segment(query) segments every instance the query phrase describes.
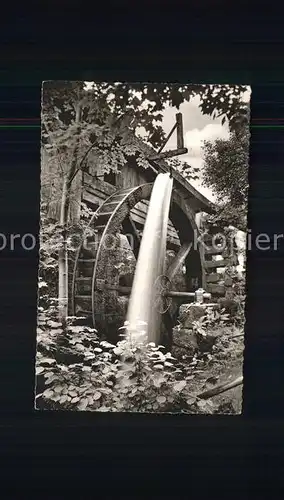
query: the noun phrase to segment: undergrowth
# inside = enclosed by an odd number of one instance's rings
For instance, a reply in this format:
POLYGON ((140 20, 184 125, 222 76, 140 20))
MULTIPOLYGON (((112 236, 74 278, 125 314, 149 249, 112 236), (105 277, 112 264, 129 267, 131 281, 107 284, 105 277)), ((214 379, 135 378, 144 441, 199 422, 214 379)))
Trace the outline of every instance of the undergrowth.
POLYGON ((36 369, 37 381, 36 408, 41 409, 74 410, 121 412, 145 412, 212 413, 212 405, 211 401, 203 401, 191 392, 191 382, 194 377, 194 363, 185 366, 180 363, 162 346, 156 346, 152 343, 146 344, 139 344, 123 339, 115 345, 99 338, 95 329, 89 327, 75 324, 79 318, 69 318, 67 328, 64 335, 65 345, 58 347, 57 337, 63 333, 61 326, 56 319, 57 309, 56 302, 51 302, 49 309, 39 308, 38 320, 36 369))
POLYGON ((215 400, 203 400, 198 397, 203 387, 198 380, 218 382, 218 375, 222 370, 230 368, 239 359, 242 363, 243 347, 243 327, 243 312, 235 319, 223 311, 208 309, 203 317, 194 322, 192 331, 198 340, 198 351, 191 355, 175 357, 161 345, 132 342, 131 335, 127 340, 123 337, 115 346, 100 337, 95 329, 80 323, 81 318, 69 317, 65 331, 58 321, 58 301, 50 298, 46 283, 40 277, 39 282, 39 296, 36 368, 37 381, 36 390, 36 409, 53 410, 115 412, 136 412, 210 414, 217 412, 215 400))

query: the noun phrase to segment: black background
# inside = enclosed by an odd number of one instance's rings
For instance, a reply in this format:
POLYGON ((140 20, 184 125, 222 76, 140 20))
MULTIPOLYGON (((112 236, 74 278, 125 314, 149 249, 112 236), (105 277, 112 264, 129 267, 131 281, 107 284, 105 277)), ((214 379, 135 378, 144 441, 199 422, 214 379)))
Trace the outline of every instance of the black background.
MULTIPOLYGON (((120 496, 135 498, 188 498, 193 495, 219 495, 225 490, 226 496, 244 498, 263 493, 272 497, 281 492, 283 471, 284 403, 283 378, 284 286, 283 282, 284 246, 280 241, 278 252, 253 250, 248 253, 247 288, 247 312, 243 415, 236 417, 203 417, 34 412, 34 358, 36 346, 36 312, 38 249, 27 253, 18 245, 13 253, 3 249, 0 255, 0 427, 1 486, 18 489, 21 494, 31 488, 50 498, 65 498, 72 494, 78 497, 116 498, 120 496), (156 489, 157 483, 164 488, 163 494, 156 489)), ((220 1, 211 6, 201 4, 183 14, 176 3, 174 9, 154 9, 153 5, 106 6, 105 12, 90 13, 86 4, 80 14, 74 8, 71 15, 60 3, 60 11, 51 1, 45 13, 44 3, 40 14, 26 6, 1 21, 0 117, 40 117, 41 80, 56 79, 172 81, 212 83, 238 83, 252 85, 251 118, 280 118, 284 116, 283 35, 281 13, 273 12, 272 5, 264 14, 245 11, 241 3, 225 14, 224 5, 220 1)), ((6 234, 39 233, 40 172, 40 129, 8 130, 0 129, 0 232, 6 234)), ((270 235, 284 233, 284 128, 258 129, 251 128, 249 212, 248 225, 254 235, 265 232, 270 235)), ((15 498, 10 493, 2 498, 15 498)))

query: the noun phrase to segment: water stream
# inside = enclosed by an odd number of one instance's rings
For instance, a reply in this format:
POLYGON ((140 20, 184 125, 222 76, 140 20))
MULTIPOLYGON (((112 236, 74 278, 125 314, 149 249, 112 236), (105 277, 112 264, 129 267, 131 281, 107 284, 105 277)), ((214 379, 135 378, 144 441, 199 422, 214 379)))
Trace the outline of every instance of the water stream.
POLYGON ((172 191, 173 184, 173 180, 168 173, 162 173, 157 176, 153 187, 139 251, 125 325, 127 335, 131 335, 132 340, 151 342, 158 344, 160 339, 160 334, 161 314, 155 304, 155 283, 158 277, 164 274, 167 237, 167 229, 172 191))

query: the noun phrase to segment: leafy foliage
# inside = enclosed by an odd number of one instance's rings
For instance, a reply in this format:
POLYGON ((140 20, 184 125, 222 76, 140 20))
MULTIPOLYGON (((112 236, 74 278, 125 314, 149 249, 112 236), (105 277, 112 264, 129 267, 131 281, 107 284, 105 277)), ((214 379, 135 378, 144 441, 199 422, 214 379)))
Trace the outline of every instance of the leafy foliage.
MULTIPOLYGON (((240 126, 248 121, 248 110, 246 104, 242 102, 242 96, 247 87, 241 86, 217 85, 182 85, 154 84, 98 83, 86 88, 83 82, 53 81, 44 83, 42 99, 42 142, 49 152, 50 161, 55 162, 65 174, 71 161, 79 126, 80 142, 78 161, 78 168, 83 168, 87 161, 96 163, 97 168, 118 172, 130 156, 137 155, 137 163, 145 168, 149 166, 148 162, 127 139, 129 129, 138 134, 142 128, 146 133, 146 139, 150 145, 158 148, 165 139, 165 134, 160 124, 163 116, 162 112, 167 104, 179 108, 181 104, 195 96, 199 96, 201 112, 205 114, 223 116, 230 124, 232 128, 238 130, 240 126), (81 119, 79 124, 75 121, 79 108, 81 112, 81 119)), ((187 179, 196 178, 197 172, 187 165, 176 160, 170 162, 182 172, 187 179)))
MULTIPOLYGON (((242 100, 242 95, 246 90, 246 86, 230 85, 179 85, 151 83, 94 83, 87 91, 83 82, 75 82, 57 81, 57 82, 44 82, 43 106, 49 116, 46 125, 53 130, 55 125, 50 120, 54 109, 56 110, 57 128, 64 123, 67 127, 72 125, 75 116, 74 101, 80 99, 83 109, 83 119, 88 124, 97 124, 86 130, 93 133, 98 139, 102 134, 102 127, 109 118, 109 112, 116 122, 122 118, 127 121, 127 125, 135 131, 139 127, 143 127, 147 132, 149 142, 155 147, 160 146, 164 138, 164 133, 159 123, 162 119, 162 112, 167 104, 178 109, 183 102, 188 101, 195 96, 200 96, 200 108, 203 114, 214 116, 223 116, 224 120, 228 120, 233 128, 238 127, 248 121, 248 110, 246 105, 242 100)), ((111 125, 110 120, 107 125, 111 125)))
POLYGON ((168 158, 168 163, 169 167, 173 168, 173 170, 177 170, 185 179, 189 181, 191 180, 195 180, 199 179, 199 169, 198 167, 194 167, 190 165, 186 162, 182 162, 178 159, 174 158, 170 158, 169 160, 168 158))
MULTIPOLYGON (((37 376, 37 408, 78 411, 141 412, 168 412, 208 414, 217 411, 216 401, 204 401, 197 397, 202 388, 199 380, 213 378, 207 373, 219 369, 220 364, 242 354, 240 349, 236 350, 235 340, 229 341, 231 335, 240 331, 231 325, 227 315, 222 312, 207 310, 205 318, 194 323, 194 332, 200 337, 199 352, 183 361, 166 352, 163 346, 156 346, 151 343, 147 345, 123 339, 115 345, 99 338, 95 329, 80 323, 81 319, 69 317, 64 337, 64 345, 58 346, 57 340, 63 329, 57 318, 57 300, 50 300, 48 305, 45 297, 43 306, 39 305, 38 323, 36 372, 37 376)), ((40 294, 40 302, 45 296, 46 284, 41 279, 40 294)))
POLYGON ((46 297, 54 297, 57 295, 58 275, 58 253, 63 245, 64 238, 66 238, 68 250, 70 254, 78 249, 84 237, 93 236, 93 230, 88 225, 93 212, 83 201, 81 204, 81 217, 78 223, 69 224, 65 231, 60 224, 48 216, 46 204, 42 203, 41 208, 40 248, 39 257, 40 257, 39 268, 40 281, 45 282, 48 292, 46 297))
POLYGON ((56 319, 56 305, 51 305, 47 311, 40 307, 38 322, 38 344, 36 369, 37 379, 37 408, 98 411, 180 412, 196 413, 201 411, 210 412, 211 405, 200 401, 191 391, 191 382, 194 377, 190 367, 186 368, 178 363, 169 352, 165 352, 164 346, 155 346, 152 342, 147 345, 123 339, 115 345, 99 339, 95 330, 86 326, 74 325, 75 318, 70 318, 65 337, 65 344, 59 351, 55 341, 62 327, 56 319))
POLYGON ((220 327, 224 327, 229 320, 229 315, 224 312, 224 310, 221 311, 215 310, 212 308, 208 307, 205 312, 204 316, 203 316, 198 320, 193 322, 193 330, 200 335, 205 338, 207 336, 211 329, 217 326, 220 327))
POLYGON ((248 191, 248 170, 249 148, 249 131, 246 126, 239 134, 231 133, 229 140, 218 139, 213 142, 205 141, 203 150, 204 158, 204 165, 202 173, 203 181, 204 185, 211 188, 217 196, 220 206, 219 213, 213 218, 221 224, 231 224, 240 228, 246 230, 246 214, 248 191))
MULTIPOLYGON (((49 295, 57 295, 50 288, 50 283, 55 284, 57 280, 58 252, 67 241, 68 250, 74 250, 74 237, 80 239, 88 224, 90 214, 86 206, 81 206, 81 219, 79 224, 61 226, 48 216, 47 207, 42 204, 42 217, 39 291, 38 342, 36 370, 37 376, 37 400, 39 408, 99 411, 122 411, 208 413, 213 412, 209 402, 200 401, 191 386, 196 374, 196 363, 181 364, 161 346, 138 344, 125 339, 113 345, 99 338, 95 330, 85 325, 79 325, 80 318, 68 318, 65 330, 58 320, 58 299, 49 300, 49 295), (61 335, 62 343, 57 342, 61 335)), ((189 101, 192 96, 199 94, 201 111, 208 114, 215 112, 223 114, 233 127, 246 119, 241 100, 242 87, 189 85, 177 87, 164 84, 95 84, 87 91, 82 82, 44 82, 42 117, 42 135, 43 147, 49 151, 50 172, 48 182, 68 176, 76 152, 76 169, 84 169, 86 162, 94 160, 106 171, 110 169, 118 172, 128 158, 135 155, 138 164, 147 169, 148 163, 129 140, 127 130, 137 131, 142 126, 148 134, 148 142, 155 147, 159 147, 165 136, 160 124, 162 117, 161 111, 169 104, 178 108, 182 102, 189 101), (79 148, 76 142, 79 136, 79 148)), ((187 179, 197 176, 196 170, 176 160, 171 160, 172 167, 180 170, 187 179)), ((60 197, 60 181, 57 193, 50 189, 49 198, 60 197)), ((203 325, 206 331, 213 326, 209 323, 203 325)))
MULTIPOLYGON (((195 393, 198 385, 202 390, 200 392, 218 384, 225 382, 239 375, 242 371, 244 339, 244 333, 243 324, 237 325, 232 319, 230 315, 221 310, 215 310, 211 307, 204 311, 204 316, 198 320, 193 322, 193 329, 186 330, 187 321, 186 310, 180 318, 180 328, 184 341, 186 335, 192 346, 196 346, 191 358, 187 355, 187 347, 185 343, 183 348, 179 343, 178 334, 176 337, 176 343, 173 351, 173 355, 189 366, 194 374, 194 378, 192 382, 192 392, 195 393)), ((232 390, 225 393, 221 396, 214 396, 211 401, 213 413, 226 413, 228 408, 229 413, 238 413, 241 409, 241 392, 232 390)))

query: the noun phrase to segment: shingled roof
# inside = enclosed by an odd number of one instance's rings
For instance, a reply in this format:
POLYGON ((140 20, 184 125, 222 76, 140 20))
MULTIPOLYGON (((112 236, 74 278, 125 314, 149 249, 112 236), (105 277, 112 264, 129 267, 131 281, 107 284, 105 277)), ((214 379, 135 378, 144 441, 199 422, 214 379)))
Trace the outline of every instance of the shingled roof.
MULTIPOLYGON (((217 207, 197 190, 177 171, 173 169, 172 174, 174 181, 174 189, 178 190, 188 199, 192 202, 195 212, 200 212, 215 213, 217 207)), ((154 156, 157 155, 157 151, 129 131, 132 137, 131 138, 133 142, 137 145, 137 148, 148 160, 149 166, 153 171, 156 175, 163 172, 169 172, 169 166, 167 162, 163 159, 159 160, 155 160, 148 159, 154 156)))

